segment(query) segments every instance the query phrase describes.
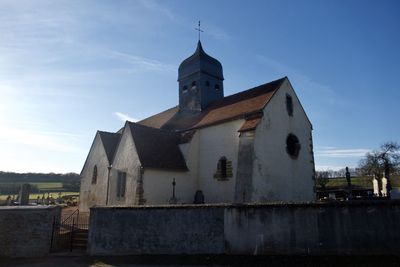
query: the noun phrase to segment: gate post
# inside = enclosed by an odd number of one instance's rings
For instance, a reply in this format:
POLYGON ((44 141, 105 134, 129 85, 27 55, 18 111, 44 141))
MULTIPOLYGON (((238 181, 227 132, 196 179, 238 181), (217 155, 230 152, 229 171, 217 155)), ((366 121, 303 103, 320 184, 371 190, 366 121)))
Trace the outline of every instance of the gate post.
POLYGON ((73 244, 73 238, 74 230, 75 222, 75 218, 73 218, 72 227, 71 227, 70 242, 70 252, 72 252, 73 244))
POLYGON ((53 219, 52 232, 51 236, 50 251, 49 251, 50 253, 53 249, 54 232, 56 228, 55 229, 56 218, 54 215, 53 219))

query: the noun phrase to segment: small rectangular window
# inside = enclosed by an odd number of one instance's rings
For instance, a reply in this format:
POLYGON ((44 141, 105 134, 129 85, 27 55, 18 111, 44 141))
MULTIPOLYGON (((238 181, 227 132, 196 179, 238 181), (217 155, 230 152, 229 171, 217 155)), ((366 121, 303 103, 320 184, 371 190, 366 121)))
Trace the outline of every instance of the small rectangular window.
POLYGON ((292 97, 288 94, 286 94, 286 105, 287 111, 289 116, 293 116, 293 102, 292 97))
POLYGON ((120 172, 119 170, 117 180, 117 191, 116 191, 118 199, 119 198, 123 198, 125 197, 126 185, 126 172, 120 172))

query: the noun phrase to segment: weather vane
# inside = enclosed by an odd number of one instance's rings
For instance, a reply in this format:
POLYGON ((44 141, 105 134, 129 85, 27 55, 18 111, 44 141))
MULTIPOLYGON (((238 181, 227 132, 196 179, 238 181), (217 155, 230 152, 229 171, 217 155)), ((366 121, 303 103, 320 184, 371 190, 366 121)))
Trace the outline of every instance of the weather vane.
POLYGON ((198 28, 196 28, 194 29, 198 31, 198 38, 200 42, 200 33, 205 31, 201 30, 201 23, 199 20, 198 24, 198 28))

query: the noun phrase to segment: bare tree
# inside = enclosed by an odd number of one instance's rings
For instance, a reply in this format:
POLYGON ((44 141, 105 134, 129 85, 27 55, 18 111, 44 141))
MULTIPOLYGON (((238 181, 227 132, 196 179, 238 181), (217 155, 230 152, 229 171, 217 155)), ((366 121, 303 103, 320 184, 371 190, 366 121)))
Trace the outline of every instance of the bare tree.
POLYGON ((329 172, 327 171, 317 171, 316 174, 316 185, 318 185, 324 191, 327 184, 329 181, 328 176, 329 178, 329 172))
POLYGON ((394 142, 386 142, 381 146, 379 150, 375 150, 366 154, 364 159, 361 160, 359 166, 363 174, 368 175, 372 175, 374 179, 377 179, 378 183, 378 188, 379 196, 382 196, 382 175, 384 174, 387 181, 387 187, 388 197, 390 197, 390 192, 391 188, 390 177, 391 174, 397 172, 400 165, 400 145, 394 142))

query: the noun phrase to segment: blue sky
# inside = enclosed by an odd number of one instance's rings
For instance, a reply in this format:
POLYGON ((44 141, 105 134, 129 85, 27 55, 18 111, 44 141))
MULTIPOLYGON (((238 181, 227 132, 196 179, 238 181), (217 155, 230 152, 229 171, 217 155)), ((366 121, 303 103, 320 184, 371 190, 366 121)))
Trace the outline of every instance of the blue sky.
POLYGON ((283 77, 288 76, 313 124, 314 151, 317 169, 354 167, 365 153, 386 141, 400 141, 399 107, 400 91, 398 80, 400 76, 400 2, 396 1, 222 1, 38 1, 14 1, 0 0, 0 170, 23 172, 80 172, 97 129, 114 132, 122 126, 125 119, 141 119, 178 104, 177 69, 181 61, 194 52, 198 33, 194 30, 200 18, 204 30, 202 41, 204 49, 223 63, 225 96, 283 77))

